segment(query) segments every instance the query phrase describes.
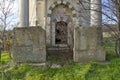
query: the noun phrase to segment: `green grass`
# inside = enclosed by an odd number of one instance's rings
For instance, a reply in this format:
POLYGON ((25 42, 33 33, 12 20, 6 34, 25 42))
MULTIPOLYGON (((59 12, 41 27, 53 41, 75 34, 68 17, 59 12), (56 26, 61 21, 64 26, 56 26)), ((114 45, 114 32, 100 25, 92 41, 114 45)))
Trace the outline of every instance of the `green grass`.
POLYGON ((76 64, 69 66, 65 66, 61 68, 53 68, 55 69, 49 68, 43 68, 45 67, 40 68, 27 65, 23 65, 19 67, 14 67, 11 69, 6 71, 6 76, 4 77, 14 80, 85 80, 86 75, 91 67, 91 64, 76 64))
POLYGON ((109 33, 103 33, 103 37, 105 38, 109 38, 113 36, 109 33))
MULTIPOLYGON (((96 62, 92 62, 81 64, 76 63, 72 62, 68 62, 67 65, 62 66, 64 67, 58 68, 53 68, 55 69, 48 67, 39 67, 31 66, 27 64, 25 64, 21 66, 17 67, 19 66, 14 66, 9 68, 5 70, 4 80, 120 80, 120 58, 117 57, 114 50, 114 46, 115 46, 113 41, 104 41, 104 44, 103 42, 106 52, 107 62, 108 60, 109 64, 103 64, 96 62)), ((9 57, 7 53, 6 54, 2 54, 2 59, 4 63, 10 62, 9 61, 9 57)), ((50 59, 56 60, 56 62, 58 58, 51 57, 50 59)), ((57 62, 60 63, 62 62, 57 62)), ((1 79, 1 74, 0 77, 1 79)))
POLYGON ((106 53, 106 60, 108 60, 109 61, 118 57, 115 51, 115 42, 112 37, 104 37, 103 45, 105 49, 106 53))
POLYGON ((19 67, 13 67, 7 70, 5 70, 6 74, 5 78, 7 79, 5 80, 11 80, 9 79, 14 80, 120 80, 120 59, 118 58, 119 59, 114 59, 110 61, 110 64, 102 64, 94 62, 90 63, 82 64, 73 64, 72 66, 72 64, 68 66, 64 66, 60 68, 53 68, 55 69, 51 68, 39 67, 30 66, 26 64, 23 65, 19 67))
POLYGON ((2 53, 1 56, 1 62, 4 64, 8 63, 9 61, 10 63, 10 58, 8 53, 2 53))

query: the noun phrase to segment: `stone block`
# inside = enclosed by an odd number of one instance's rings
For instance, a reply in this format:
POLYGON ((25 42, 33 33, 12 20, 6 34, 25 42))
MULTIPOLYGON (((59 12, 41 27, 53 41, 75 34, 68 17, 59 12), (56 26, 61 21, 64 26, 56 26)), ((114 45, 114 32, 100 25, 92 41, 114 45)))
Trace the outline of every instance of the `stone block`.
POLYGON ((15 28, 14 31, 14 35, 13 46, 13 50, 12 48, 13 52, 13 58, 14 62, 23 62, 21 63, 26 62, 36 62, 34 63, 45 62, 46 60, 46 50, 45 35, 45 30, 44 30, 40 27, 25 27, 21 28, 15 28))
POLYGON ((100 42, 99 39, 100 41, 99 37, 100 37, 98 33, 99 30, 98 27, 76 27, 74 33, 74 51, 73 49, 74 53, 73 58, 75 62, 82 62, 97 61, 105 61, 105 52, 102 46, 100 46, 102 45, 98 43, 100 42))

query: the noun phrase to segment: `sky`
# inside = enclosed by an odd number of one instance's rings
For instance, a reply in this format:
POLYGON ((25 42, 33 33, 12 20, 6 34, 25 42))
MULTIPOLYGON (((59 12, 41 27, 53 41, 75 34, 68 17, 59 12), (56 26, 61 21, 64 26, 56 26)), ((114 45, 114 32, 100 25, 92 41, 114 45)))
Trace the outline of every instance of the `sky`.
MULTIPOLYGON (((15 24, 17 24, 18 21, 18 0, 15 0, 15 1, 13 5, 12 4, 9 6, 9 9, 10 9, 11 13, 7 15, 9 15, 8 19, 7 19, 7 23, 10 23, 8 24, 7 29, 12 29, 12 26, 14 26, 15 24), (12 7, 13 6, 13 7, 12 7)), ((0 17, 1 17, 1 19, 4 19, 3 13, 1 12, 2 10, 0 10, 0 17), (3 16, 3 17, 2 16, 3 16)), ((0 23, 2 25, 3 24, 3 21, 2 20, 0 20, 0 23)), ((9 3, 7 3, 7 1, 5 0, 5 4, 9 4, 9 3)), ((5 9, 7 9, 8 10, 7 7, 8 7, 8 5, 6 7, 5 9)), ((0 0, 0 4, 2 0, 0 0)), ((3 6, 4 4, 0 5, 3 6)), ((2 27, 0 29, 2 29, 2 27)))
POLYGON ((11 24, 12 26, 6 28, 9 29, 14 29, 12 28, 17 27, 18 19, 18 0, 15 0, 13 10, 15 13, 13 17, 13 22, 11 24))
POLYGON ((14 7, 15 10, 18 14, 18 0, 15 0, 14 7))

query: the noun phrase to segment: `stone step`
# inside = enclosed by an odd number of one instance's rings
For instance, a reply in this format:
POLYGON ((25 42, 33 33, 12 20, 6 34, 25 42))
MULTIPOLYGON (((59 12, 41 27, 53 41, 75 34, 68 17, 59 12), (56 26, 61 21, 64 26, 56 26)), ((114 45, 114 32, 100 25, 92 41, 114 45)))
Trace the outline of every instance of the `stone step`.
POLYGON ((71 51, 70 48, 61 48, 53 47, 55 48, 51 47, 53 48, 47 48, 47 52, 49 53, 50 52, 63 52, 67 53, 71 51))
POLYGON ((73 57, 73 51, 69 49, 71 48, 57 48, 53 47, 55 48, 48 48, 47 51, 48 56, 58 56, 62 58, 72 59, 73 57))
POLYGON ((65 47, 51 47, 47 48, 47 50, 69 50, 71 48, 65 47))

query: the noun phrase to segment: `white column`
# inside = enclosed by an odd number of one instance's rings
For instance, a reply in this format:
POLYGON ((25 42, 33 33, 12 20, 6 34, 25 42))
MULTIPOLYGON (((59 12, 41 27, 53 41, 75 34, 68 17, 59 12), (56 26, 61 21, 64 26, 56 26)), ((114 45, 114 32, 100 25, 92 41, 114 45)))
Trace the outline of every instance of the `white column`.
POLYGON ((45 28, 45 0, 37 0, 37 19, 38 23, 37 26, 41 26, 44 30, 45 28))
POLYGON ((29 0, 19 0, 19 27, 28 27, 29 25, 29 0))
POLYGON ((29 3, 29 26, 36 26, 37 18, 37 11, 36 13, 37 9, 37 0, 30 0, 29 3))
POLYGON ((102 23, 102 19, 101 8, 101 0, 91 0, 91 13, 90 11, 91 15, 91 26, 95 26, 100 27, 102 23))

